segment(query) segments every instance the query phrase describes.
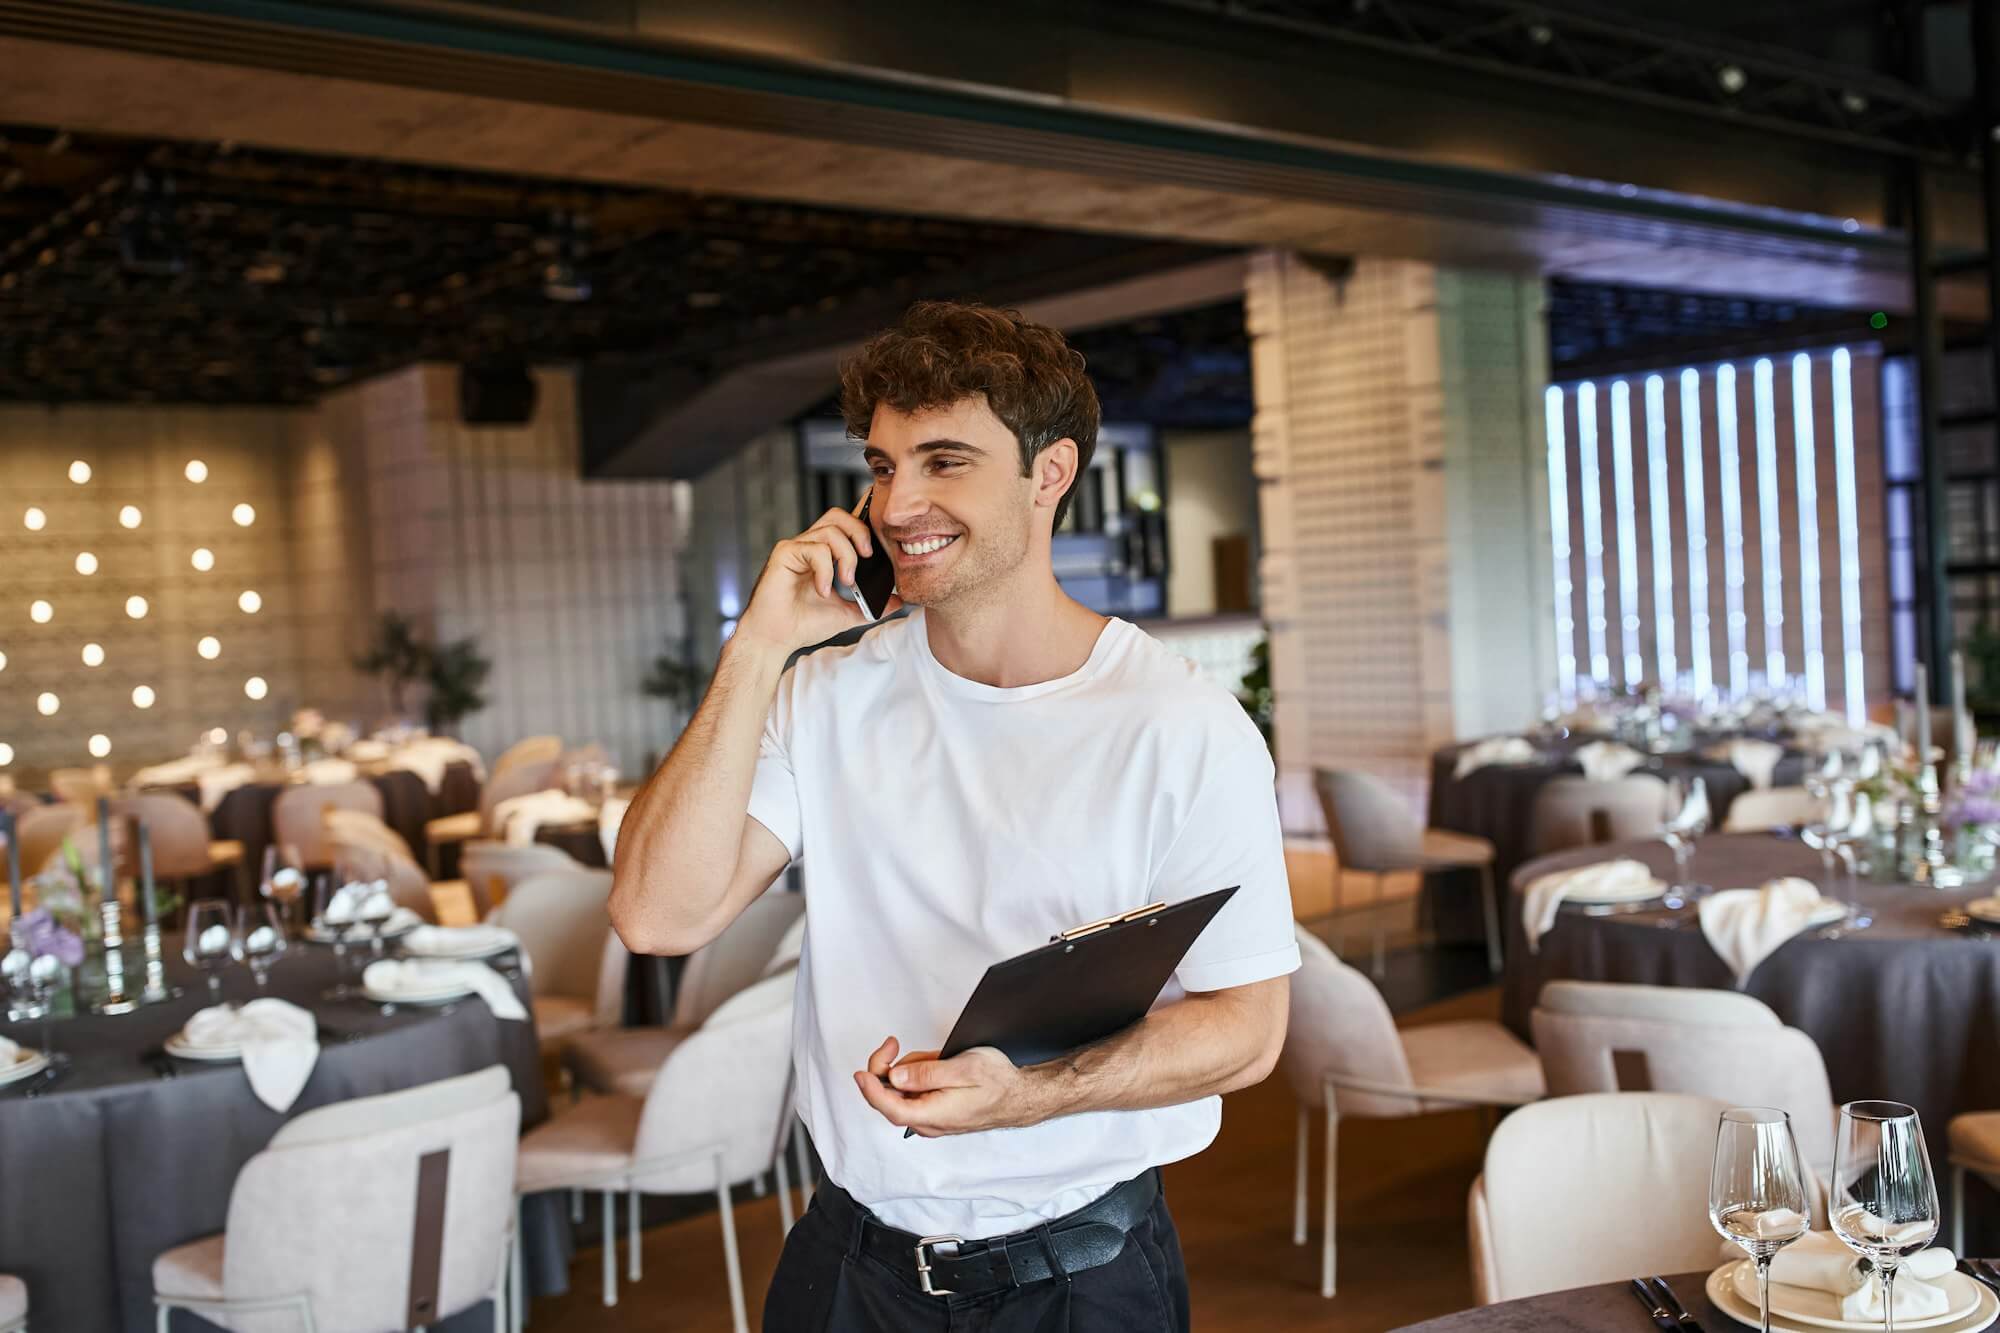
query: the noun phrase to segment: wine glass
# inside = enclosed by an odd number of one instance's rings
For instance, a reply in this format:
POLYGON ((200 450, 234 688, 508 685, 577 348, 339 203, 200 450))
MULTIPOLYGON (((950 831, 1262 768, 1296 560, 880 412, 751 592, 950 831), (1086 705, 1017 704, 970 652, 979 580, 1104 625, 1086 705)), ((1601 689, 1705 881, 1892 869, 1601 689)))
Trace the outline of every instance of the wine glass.
POLYGON ((378 959, 383 951, 383 932, 396 907, 388 889, 386 880, 377 879, 369 884, 358 911, 358 920, 370 933, 373 953, 378 959))
POLYGON ((1770 1333, 1769 1269, 1776 1252, 1802 1237, 1809 1228, 1807 1196, 1797 1147, 1788 1114, 1775 1108, 1750 1107, 1729 1109, 1721 1114, 1713 1160, 1709 1198, 1709 1217, 1717 1232, 1749 1254, 1757 1269, 1762 1333, 1770 1333))
POLYGON ((318 933, 315 937, 330 943, 335 960, 336 984, 323 992, 323 998, 336 1001, 349 999, 358 992, 348 979, 348 933, 353 924, 354 896, 352 892, 343 892, 347 885, 337 871, 320 880, 316 888, 313 923, 318 933))
POLYGON ((1905 1104, 1880 1101, 1859 1101, 1841 1105, 1833 1161, 1833 1188, 1829 1215, 1834 1233, 1848 1247, 1871 1262, 1881 1281, 1885 1333, 1894 1332, 1894 1279, 1901 1260, 1929 1246, 1939 1228, 1939 1206, 1926 1145, 1917 1112, 1905 1104))
POLYGON ((231 906, 226 900, 211 898, 196 901, 189 909, 184 940, 183 954, 188 963, 205 971, 212 1005, 221 1003, 220 971, 234 962, 237 948, 231 906))
POLYGON ((265 847, 260 884, 261 895, 282 908, 284 929, 289 933, 296 926, 295 915, 307 883, 306 876, 281 851, 277 844, 270 844, 265 847))
POLYGON ((240 959, 248 964, 260 993, 266 991, 269 973, 288 948, 287 935, 276 907, 269 902, 257 905, 245 905, 240 912, 238 934, 240 959))
POLYGON ((1672 897, 1683 901, 1696 896, 1696 886, 1691 883, 1690 867, 1696 841, 1708 827, 1710 810, 1705 781, 1697 775, 1685 784, 1676 781, 1668 788, 1672 813, 1659 835, 1673 853, 1676 867, 1676 881, 1672 888, 1672 897))

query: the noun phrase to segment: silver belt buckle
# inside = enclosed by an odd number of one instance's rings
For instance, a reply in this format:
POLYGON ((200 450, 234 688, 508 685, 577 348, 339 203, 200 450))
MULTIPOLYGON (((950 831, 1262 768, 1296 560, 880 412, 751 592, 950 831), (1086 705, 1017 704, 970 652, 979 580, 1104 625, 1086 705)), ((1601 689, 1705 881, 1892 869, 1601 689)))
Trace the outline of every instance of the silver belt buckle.
POLYGON ((931 1279, 932 1265, 927 1261, 926 1250, 939 1244, 963 1245, 964 1238, 957 1235, 936 1235, 921 1238, 914 1248, 916 1268, 921 1290, 924 1294, 942 1297, 955 1294, 952 1290, 933 1286, 931 1279))

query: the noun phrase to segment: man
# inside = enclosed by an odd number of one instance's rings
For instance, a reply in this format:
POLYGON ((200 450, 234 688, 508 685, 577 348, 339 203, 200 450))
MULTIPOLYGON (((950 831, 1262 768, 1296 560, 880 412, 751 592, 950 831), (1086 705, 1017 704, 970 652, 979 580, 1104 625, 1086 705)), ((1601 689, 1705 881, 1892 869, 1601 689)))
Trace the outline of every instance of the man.
POLYGON ((826 1181, 787 1243, 767 1301, 764 1328, 792 1333, 967 1329, 1187 1330, 1187 1280, 1156 1168, 1204 1149, 1220 1126, 1220 1094, 1259 1082, 1273 1068, 1283 1039, 1290 972, 1298 965, 1268 751, 1239 704, 1153 638, 1069 599, 1052 574, 1051 541, 1094 446, 1100 412, 1081 359, 1055 331, 983 306, 925 302, 843 368, 843 411, 873 473, 869 523, 839 509, 773 550, 697 715, 630 809, 618 850, 612 920, 635 952, 684 954, 711 940, 794 860, 811 850, 807 939, 799 971, 794 1037, 799 1109, 825 1164, 826 1181), (1232 885, 1242 886, 1192 947, 1153 1012, 1123 1033, 1045 1064, 1018 1068, 990 1047, 939 1060, 939 1046, 984 969, 1079 923, 1232 885), (796 650, 862 626, 861 612, 837 592, 879 541, 894 559, 897 592, 884 612, 916 608, 785 666, 796 650))

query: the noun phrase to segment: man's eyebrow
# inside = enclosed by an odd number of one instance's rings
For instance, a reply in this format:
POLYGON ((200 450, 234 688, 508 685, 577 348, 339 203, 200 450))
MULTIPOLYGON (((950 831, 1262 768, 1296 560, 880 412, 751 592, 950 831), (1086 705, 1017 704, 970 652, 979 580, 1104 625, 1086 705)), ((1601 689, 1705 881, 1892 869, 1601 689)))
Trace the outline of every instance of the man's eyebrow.
MULTIPOLYGON (((984 458, 988 451, 967 442, 951 439, 934 439, 918 444, 912 451, 919 456, 944 451, 957 451, 984 458)), ((865 461, 891 461, 885 450, 869 444, 861 451, 865 461)))

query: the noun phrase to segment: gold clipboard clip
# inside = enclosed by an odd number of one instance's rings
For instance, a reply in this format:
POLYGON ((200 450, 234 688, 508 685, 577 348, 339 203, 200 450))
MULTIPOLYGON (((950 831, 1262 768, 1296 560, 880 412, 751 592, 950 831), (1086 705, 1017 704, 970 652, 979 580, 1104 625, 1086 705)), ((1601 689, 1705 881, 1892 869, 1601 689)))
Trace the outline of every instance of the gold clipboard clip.
POLYGON ((1128 912, 1107 917, 1066 930, 1050 937, 1050 942, 1069 942, 1090 934, 1164 910, 1167 905, 1164 900, 1146 905, 1128 912))

